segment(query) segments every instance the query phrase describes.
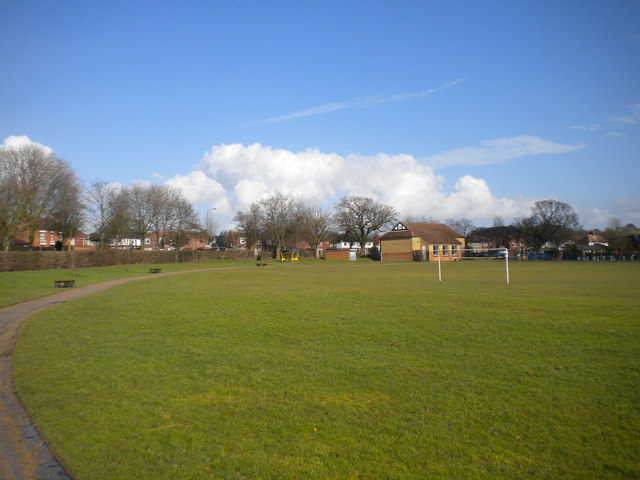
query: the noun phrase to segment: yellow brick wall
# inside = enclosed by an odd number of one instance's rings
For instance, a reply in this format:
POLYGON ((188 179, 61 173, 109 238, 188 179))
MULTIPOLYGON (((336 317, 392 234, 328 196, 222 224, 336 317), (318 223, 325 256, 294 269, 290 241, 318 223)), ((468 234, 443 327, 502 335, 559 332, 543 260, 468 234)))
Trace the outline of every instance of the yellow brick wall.
MULTIPOLYGON (((410 239, 382 240, 381 245, 382 260, 397 261, 413 261, 413 252, 421 252, 423 245, 428 247, 427 251, 428 259, 433 261, 438 259, 433 254, 433 245, 428 245, 421 237, 414 237, 410 239)), ((442 245, 439 245, 441 257, 440 260, 445 261, 459 260, 462 252, 459 250, 456 256, 452 256, 452 249, 453 245, 448 245, 448 250, 449 254, 446 257, 442 255, 442 245)), ((458 246, 458 249, 464 248, 464 238, 458 238, 462 245, 458 246)))
POLYGON ((391 253, 410 252, 414 251, 412 239, 397 239, 393 240, 381 240, 381 253, 391 253))

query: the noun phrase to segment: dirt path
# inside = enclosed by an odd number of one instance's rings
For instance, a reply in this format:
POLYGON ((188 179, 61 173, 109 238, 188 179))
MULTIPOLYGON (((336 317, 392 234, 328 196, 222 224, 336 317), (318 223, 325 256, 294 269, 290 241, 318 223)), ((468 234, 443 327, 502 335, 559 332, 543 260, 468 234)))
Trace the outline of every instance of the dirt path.
POLYGON ((34 427, 16 394, 12 374, 12 358, 19 330, 29 315, 53 305, 66 302, 126 283, 138 280, 164 277, 170 275, 218 270, 236 269, 245 267, 227 267, 229 268, 206 269, 167 273, 156 276, 144 276, 122 279, 66 290, 56 294, 0 309, 0 480, 42 480, 46 479, 65 480, 73 480, 52 453, 44 440, 34 427))

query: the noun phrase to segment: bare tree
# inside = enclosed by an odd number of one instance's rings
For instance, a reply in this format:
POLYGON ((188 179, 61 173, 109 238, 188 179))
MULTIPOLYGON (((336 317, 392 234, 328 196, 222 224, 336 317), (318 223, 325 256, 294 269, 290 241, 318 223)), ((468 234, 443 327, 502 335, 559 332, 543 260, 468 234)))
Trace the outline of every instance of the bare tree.
POLYGON ((108 200, 108 212, 107 221, 104 232, 104 237, 111 243, 117 243, 124 238, 130 238, 132 234, 130 207, 130 197, 127 189, 114 189, 108 200))
POLYGON ((81 200, 81 188, 75 173, 65 164, 64 169, 58 174, 58 187, 54 193, 52 200, 52 207, 43 225, 48 229, 60 232, 62 237, 61 242, 67 241, 68 249, 71 250, 71 242, 74 236, 79 232, 84 220, 84 207, 81 200))
POLYGON ((127 189, 127 194, 129 198, 129 213, 131 225, 131 231, 135 238, 140 239, 141 244, 141 248, 144 248, 146 235, 151 231, 153 223, 154 208, 152 202, 151 188, 140 184, 135 184, 127 189))
POLYGON ((606 239, 609 247, 612 251, 624 252, 633 251, 638 249, 637 245, 638 233, 634 224, 628 224, 623 227, 621 219, 615 218, 611 218, 608 223, 606 229, 602 232, 602 236, 606 239))
POLYGON ((0 241, 4 249, 8 250, 12 238, 25 231, 29 231, 29 244, 33 243, 35 229, 42 226, 56 206, 56 201, 60 199, 60 191, 69 187, 69 181, 76 181, 74 176, 69 176, 70 168, 67 163, 56 157, 52 151, 34 143, 27 143, 16 146, 0 145, 0 241))
POLYGON ((261 230, 266 238, 270 240, 272 245, 275 249, 276 258, 280 258, 282 250, 294 244, 298 239, 301 229, 301 220, 304 214, 304 204, 299 198, 279 191, 277 191, 258 202, 262 210, 261 223, 261 230))
POLYGON ((85 194, 86 209, 90 222, 95 234, 98 236, 100 248, 107 248, 110 240, 107 235, 107 231, 110 223, 110 220, 114 213, 112 209, 113 205, 113 201, 119 192, 119 188, 116 184, 94 180, 89 185, 86 189, 85 194))
POLYGON ((348 196, 342 198, 335 206, 335 211, 334 220, 341 232, 349 232, 354 235, 360 245, 360 255, 365 256, 365 245, 370 234, 381 231, 385 228, 390 227, 391 223, 395 221, 397 214, 394 209, 390 206, 382 204, 368 197, 352 196, 348 196))
POLYGON ((171 222, 169 228, 169 233, 173 243, 176 248, 176 258, 178 258, 180 253, 180 248, 184 245, 187 238, 194 233, 201 231, 201 227, 198 221, 197 213, 192 205, 180 192, 178 196, 171 204, 171 222))
POLYGON ((216 236, 219 232, 220 227, 219 223, 215 221, 215 219, 210 216, 207 211, 207 214, 203 218, 203 228, 206 233, 207 237, 207 241, 210 245, 213 242, 215 242, 216 236))
POLYGON ((456 219, 449 218, 444 222, 451 228, 455 231, 461 234, 465 237, 475 228, 474 224, 472 220, 464 217, 456 219))
POLYGON ((155 236, 156 240, 155 249, 161 249, 166 246, 166 236, 172 229, 177 219, 177 209, 179 204, 185 199, 180 190, 172 186, 162 184, 149 187, 148 192, 148 200, 150 204, 150 213, 151 217, 150 226, 150 230, 155 236))
POLYGON ((117 242, 124 238, 132 236, 140 240, 143 247, 147 236, 152 232, 156 238, 156 248, 164 248, 167 239, 184 238, 184 233, 200 228, 195 211, 192 205, 177 188, 167 185, 156 185, 150 186, 135 184, 128 188, 120 188, 116 185, 95 181, 90 185, 87 195, 87 201, 93 225, 100 237, 101 244, 107 245, 111 242, 117 242))
POLYGON ((236 213, 234 220, 238 228, 244 233, 247 244, 247 249, 257 252, 257 245, 261 238, 262 232, 262 212, 260 204, 255 202, 248 207, 247 211, 236 213))
POLYGON ((315 251, 315 256, 319 257, 320 255, 318 246, 322 241, 326 240, 330 232, 332 224, 331 214, 325 211, 321 208, 317 206, 306 207, 302 220, 302 235, 303 237, 315 251))
POLYGON ((501 227, 505 226, 505 222, 503 217, 499 215, 495 215, 493 218, 493 227, 501 227))
POLYGON ((421 215, 415 216, 417 215, 406 215, 401 218, 401 221, 409 223, 440 223, 440 220, 434 218, 430 216, 421 215))
POLYGON ((607 230, 609 230, 613 232, 619 232, 623 230, 622 221, 618 218, 611 218, 608 223, 607 226, 607 230))
POLYGON ((520 230, 527 240, 536 250, 540 250, 546 245, 550 243, 557 246, 571 237, 576 229, 580 227, 578 216, 570 205, 554 200, 537 201, 531 209, 531 215, 528 217, 516 219, 515 226, 520 230))

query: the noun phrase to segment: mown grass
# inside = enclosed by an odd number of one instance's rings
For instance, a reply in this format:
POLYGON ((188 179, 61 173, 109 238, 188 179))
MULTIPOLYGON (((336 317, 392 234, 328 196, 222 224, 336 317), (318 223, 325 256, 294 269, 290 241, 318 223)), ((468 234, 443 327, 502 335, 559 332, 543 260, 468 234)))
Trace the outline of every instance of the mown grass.
POLYGON ((389 478, 488 478, 639 478, 640 386, 639 264, 537 263, 512 264, 511 286, 504 284, 503 263, 444 264, 442 283, 438 283, 435 264, 302 263, 261 268, 202 272, 127 285, 39 313, 24 326, 15 354, 17 390, 36 422, 77 479, 389 478))
POLYGON ((75 280, 75 286, 79 287, 117 279, 147 275, 150 267, 161 268, 163 272, 169 272, 244 265, 249 265, 251 261, 217 261, 194 263, 158 264, 151 265, 147 264, 118 265, 114 266, 76 269, 56 269, 32 271, 0 272, 0 308, 7 306, 60 292, 59 288, 54 288, 54 281, 67 279, 75 280))

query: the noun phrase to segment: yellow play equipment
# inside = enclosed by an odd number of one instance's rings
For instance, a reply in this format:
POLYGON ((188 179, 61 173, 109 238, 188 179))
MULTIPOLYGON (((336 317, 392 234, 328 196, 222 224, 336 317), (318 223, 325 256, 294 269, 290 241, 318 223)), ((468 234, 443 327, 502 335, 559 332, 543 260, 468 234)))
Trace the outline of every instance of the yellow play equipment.
POLYGON ((282 250, 281 253, 281 262, 286 262, 288 261, 293 262, 297 262, 299 259, 299 250, 295 249, 295 250, 290 249, 288 250, 282 250), (289 254, 288 259, 286 254, 289 254))

